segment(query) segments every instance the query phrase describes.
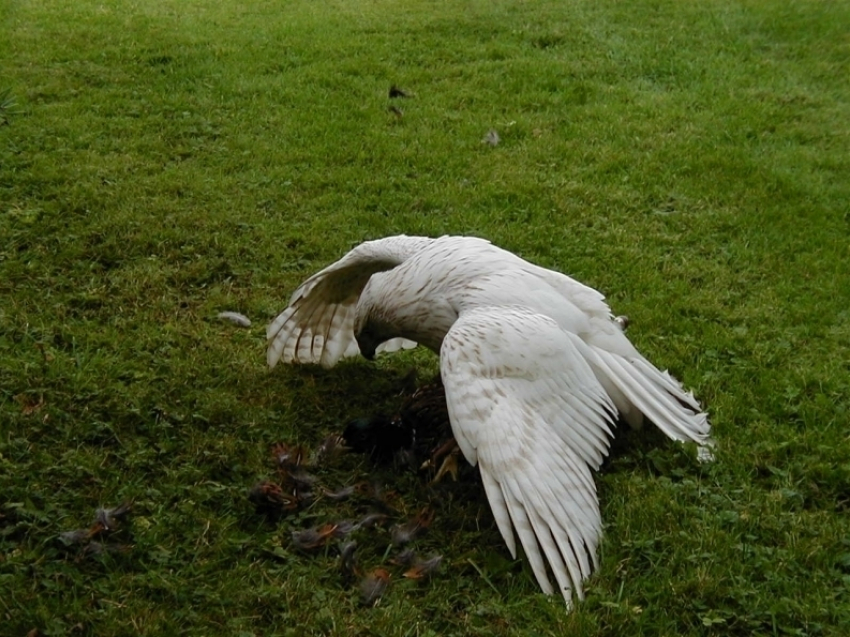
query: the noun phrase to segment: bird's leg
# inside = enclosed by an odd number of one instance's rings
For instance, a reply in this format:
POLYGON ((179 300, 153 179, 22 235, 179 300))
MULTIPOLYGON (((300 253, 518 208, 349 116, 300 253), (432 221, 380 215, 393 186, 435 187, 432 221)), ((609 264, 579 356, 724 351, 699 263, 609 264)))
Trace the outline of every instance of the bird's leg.
POLYGON ((459 447, 454 437, 451 437, 433 450, 430 458, 424 462, 421 468, 425 469, 436 467, 439 460, 443 459, 431 483, 434 484, 439 482, 446 474, 450 474, 455 482, 457 481, 458 473, 458 455, 460 451, 459 447))

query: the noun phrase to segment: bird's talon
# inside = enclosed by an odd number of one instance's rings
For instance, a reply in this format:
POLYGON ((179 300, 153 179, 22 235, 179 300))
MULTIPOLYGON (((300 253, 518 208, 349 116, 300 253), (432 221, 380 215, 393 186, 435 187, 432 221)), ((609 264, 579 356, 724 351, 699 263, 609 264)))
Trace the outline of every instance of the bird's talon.
POLYGON ((454 482, 457 482, 458 478, 458 459, 457 457, 459 449, 455 448, 445 457, 439 469, 431 482, 432 485, 440 482, 447 474, 451 476, 454 482))

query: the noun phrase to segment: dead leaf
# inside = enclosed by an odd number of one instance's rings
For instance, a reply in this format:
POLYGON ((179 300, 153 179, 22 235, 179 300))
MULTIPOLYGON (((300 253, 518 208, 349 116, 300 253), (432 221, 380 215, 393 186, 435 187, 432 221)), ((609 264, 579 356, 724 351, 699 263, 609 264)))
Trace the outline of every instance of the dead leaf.
POLYGON ((22 413, 25 415, 30 415, 39 411, 43 408, 45 404, 43 394, 40 394, 37 400, 34 396, 22 393, 15 396, 14 399, 21 405, 22 413))

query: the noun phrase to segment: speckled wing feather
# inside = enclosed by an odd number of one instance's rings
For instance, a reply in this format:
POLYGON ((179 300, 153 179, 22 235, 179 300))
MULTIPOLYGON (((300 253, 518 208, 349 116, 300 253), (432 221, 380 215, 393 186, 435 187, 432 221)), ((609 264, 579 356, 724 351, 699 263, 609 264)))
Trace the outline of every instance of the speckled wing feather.
MULTIPOLYGON (((353 332, 353 322, 356 305, 363 288, 373 274, 394 268, 435 240, 428 238, 401 235, 360 244, 336 262, 307 279, 292 295, 289 305, 267 328, 268 347, 267 362, 273 368, 281 359, 286 363, 318 363, 330 368, 341 358, 358 354, 359 350, 353 332)), ((403 339, 393 339, 383 344, 378 351, 388 351, 415 346, 413 342, 403 339)))
POLYGON ((601 531, 601 520, 592 469, 598 469, 608 449, 615 407, 580 352, 580 338, 561 329, 554 320, 518 306, 483 306, 462 313, 444 339, 441 351, 441 370, 453 432, 468 462, 478 465, 495 520, 512 555, 516 556, 515 531, 543 591, 554 592, 545 570, 548 564, 568 605, 573 591, 582 599, 582 583, 596 566, 596 554, 601 531))

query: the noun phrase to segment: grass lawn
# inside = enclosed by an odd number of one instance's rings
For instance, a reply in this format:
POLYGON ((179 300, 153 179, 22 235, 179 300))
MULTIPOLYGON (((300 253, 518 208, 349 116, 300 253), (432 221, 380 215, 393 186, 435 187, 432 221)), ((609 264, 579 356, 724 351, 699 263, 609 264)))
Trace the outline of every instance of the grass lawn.
MULTIPOLYGON (((0 635, 82 635, 846 635, 850 621, 850 16, 849 2, 750 0, 399 1, 0 0, 0 635), (653 431, 623 435, 598 479, 605 528, 599 572, 587 584, 587 599, 568 615, 561 599, 542 596, 525 563, 510 560, 475 479, 430 488, 412 473, 377 470, 404 516, 430 504, 437 515, 415 550, 443 554, 442 570, 426 584, 394 576, 378 606, 368 609, 340 571, 335 545, 309 555, 292 547, 291 531, 359 513, 358 504, 318 503, 279 521, 258 514, 246 496, 252 483, 275 476, 269 449, 281 440, 314 446, 352 417, 397 407, 398 389, 412 365, 426 378, 438 368, 426 351, 345 363, 333 370, 264 366, 264 328, 300 281, 364 239, 394 234, 478 234, 543 266, 564 271, 606 293, 615 312, 631 317, 630 337, 647 356, 692 387, 710 412, 718 442, 717 461, 709 467, 653 431), (133 500, 130 516, 103 551, 63 545, 59 534, 90 525, 96 507, 133 500), (255 322, 246 330, 215 318, 222 309, 243 312, 255 322), (392 84, 413 95, 390 100, 392 84), (491 128, 500 144, 481 143, 491 128)), ((347 456, 318 474, 331 487, 375 472, 364 458, 347 456)), ((390 531, 379 528, 357 537, 364 569, 384 564, 390 531)))

